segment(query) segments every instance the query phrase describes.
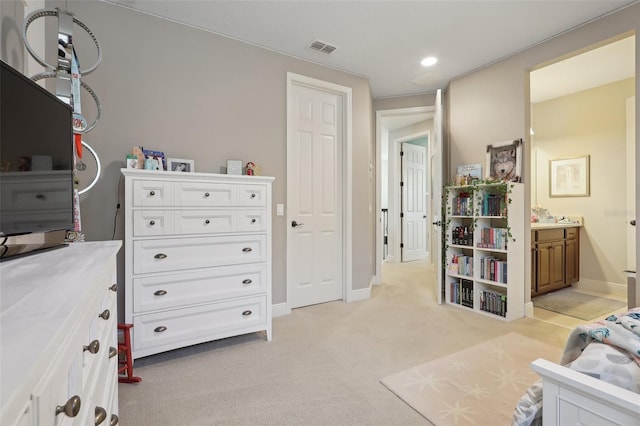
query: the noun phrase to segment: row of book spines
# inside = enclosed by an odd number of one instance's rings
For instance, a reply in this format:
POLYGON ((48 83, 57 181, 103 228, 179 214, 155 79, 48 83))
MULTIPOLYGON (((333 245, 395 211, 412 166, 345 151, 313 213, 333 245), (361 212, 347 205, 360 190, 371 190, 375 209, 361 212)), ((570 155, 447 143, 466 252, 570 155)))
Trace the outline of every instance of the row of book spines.
POLYGON ((481 228, 480 231, 480 240, 477 244, 477 248, 489 248, 507 250, 508 230, 504 228, 481 228))
POLYGON ((501 195, 489 194, 485 194, 483 198, 482 210, 481 211, 483 216, 506 216, 506 208, 505 197, 501 195))
POLYGON ((461 193, 454 198, 452 205, 452 214, 462 216, 472 216, 472 202, 469 193, 461 193))
POLYGON ((488 280, 507 284, 507 262, 503 260, 492 257, 486 257, 481 259, 480 260, 480 278, 488 280))
POLYGON ((460 280, 450 283, 450 302, 453 303, 468 307, 473 308, 474 297, 473 282, 469 280, 460 279, 460 280))
POLYGON ((483 311, 498 315, 506 318, 507 308, 507 296, 504 294, 496 291, 488 290, 481 290, 480 293, 480 309, 483 311))
POLYGON ((460 275, 473 276, 473 257, 455 254, 452 257, 451 263, 448 269, 452 272, 460 275))

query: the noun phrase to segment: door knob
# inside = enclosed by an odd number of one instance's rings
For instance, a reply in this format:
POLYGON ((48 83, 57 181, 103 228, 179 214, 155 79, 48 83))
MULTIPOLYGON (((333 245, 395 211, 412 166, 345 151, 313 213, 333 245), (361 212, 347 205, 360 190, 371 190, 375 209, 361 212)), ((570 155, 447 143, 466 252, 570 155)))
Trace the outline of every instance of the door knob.
POLYGON ((442 226, 442 222, 439 220, 435 222, 432 222, 432 224, 438 226, 442 226))
POLYGON ((294 228, 296 228, 296 227, 304 225, 304 223, 296 223, 298 222, 294 220, 294 221, 291 222, 291 226, 294 228))

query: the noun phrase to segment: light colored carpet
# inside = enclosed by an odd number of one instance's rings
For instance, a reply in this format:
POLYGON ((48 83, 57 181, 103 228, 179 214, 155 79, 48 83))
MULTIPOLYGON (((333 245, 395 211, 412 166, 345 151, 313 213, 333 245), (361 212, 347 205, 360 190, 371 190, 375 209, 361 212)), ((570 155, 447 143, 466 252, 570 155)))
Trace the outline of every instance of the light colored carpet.
POLYGON ((296 309, 289 315, 273 319, 273 341, 265 342, 263 334, 246 335, 208 343, 139 359, 134 363, 134 373, 144 379, 140 384, 119 384, 120 425, 128 426, 273 425, 430 425, 428 421, 382 385, 380 379, 396 372, 458 351, 467 347, 510 332, 516 332, 552 345, 562 348, 571 330, 527 317, 510 323, 450 306, 436 304, 433 273, 421 261, 408 264, 385 264, 381 284, 373 287, 370 299, 352 303, 339 301, 296 309))
POLYGON ((626 307, 626 302, 600 296, 596 296, 580 292, 570 287, 535 297, 532 300, 534 307, 540 308, 587 321, 600 319, 606 315, 626 307))
POLYGON ((514 407, 529 385, 537 380, 537 376, 529 367, 530 362, 540 357, 557 362, 561 355, 561 349, 515 333, 510 333, 473 346, 463 350, 392 375, 383 379, 381 383, 430 421, 438 426, 471 425, 509 425, 512 418, 514 407))

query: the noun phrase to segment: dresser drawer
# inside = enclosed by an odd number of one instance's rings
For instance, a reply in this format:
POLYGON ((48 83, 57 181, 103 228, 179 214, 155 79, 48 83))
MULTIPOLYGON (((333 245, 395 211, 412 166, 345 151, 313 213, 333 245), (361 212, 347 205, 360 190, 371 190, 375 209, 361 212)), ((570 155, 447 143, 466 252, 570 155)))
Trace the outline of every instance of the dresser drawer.
POLYGON ((153 353, 153 349, 164 350, 180 347, 230 335, 245 329, 252 329, 266 323, 266 296, 254 297, 207 305, 168 311, 159 313, 134 316, 134 325, 133 329, 134 347, 138 357, 146 351, 153 353))
POLYGON ((199 237, 137 241, 133 242, 134 273, 136 274, 209 267, 216 266, 252 263, 266 261, 266 234, 259 235, 233 236, 199 237))
POLYGON ((4 210, 14 211, 25 210, 43 210, 46 206, 46 211, 55 211, 55 209, 67 209, 70 207, 69 202, 71 195, 71 176, 62 180, 58 177, 56 178, 43 180, 38 178, 33 182, 12 182, 2 191, 3 198, 4 210))
POLYGON ((205 207, 230 206, 234 205, 236 187, 224 184, 220 184, 204 182, 175 182, 175 205, 186 207, 205 207))
POLYGON ((133 298, 134 312, 139 313, 217 301, 218 300, 262 294, 266 292, 267 281, 265 264, 226 267, 219 267, 205 271, 191 272, 140 278, 134 278, 133 283, 133 298))
POLYGON ((232 210, 182 210, 174 212, 175 218, 175 234, 205 234, 229 232, 236 230, 236 213, 232 210))
POLYGON ((237 188, 238 192, 236 205, 243 207, 259 207, 266 206, 267 187, 264 185, 238 185, 237 188))
POLYGON ((236 211, 237 219, 237 230, 243 232, 261 232, 267 230, 267 225, 266 210, 262 209, 245 209, 236 211))
POLYGON ((142 207, 160 207, 167 206, 172 204, 172 186, 170 182, 166 182, 151 180, 133 180, 133 206, 142 207))
POLYGON ((133 232, 134 236, 152 236, 165 235, 171 233, 171 221, 172 217, 171 212, 164 210, 134 210, 133 215, 133 232))

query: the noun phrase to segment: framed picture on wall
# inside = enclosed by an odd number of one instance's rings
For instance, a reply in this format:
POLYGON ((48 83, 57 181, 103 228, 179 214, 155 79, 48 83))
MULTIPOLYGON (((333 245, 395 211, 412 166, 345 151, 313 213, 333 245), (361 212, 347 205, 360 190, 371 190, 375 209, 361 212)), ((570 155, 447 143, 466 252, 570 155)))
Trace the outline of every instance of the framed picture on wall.
POLYGON ((194 164, 194 160, 173 158, 167 158, 167 168, 169 171, 182 172, 194 172, 195 170, 194 164))
POLYGON ((518 182, 522 182, 522 173, 521 175, 523 157, 522 150, 523 139, 507 141, 487 146, 486 163, 486 178, 496 180, 518 182))
POLYGON ((588 154, 584 156, 550 160, 549 165, 549 193, 550 197, 584 197, 590 195, 590 158, 588 154))

